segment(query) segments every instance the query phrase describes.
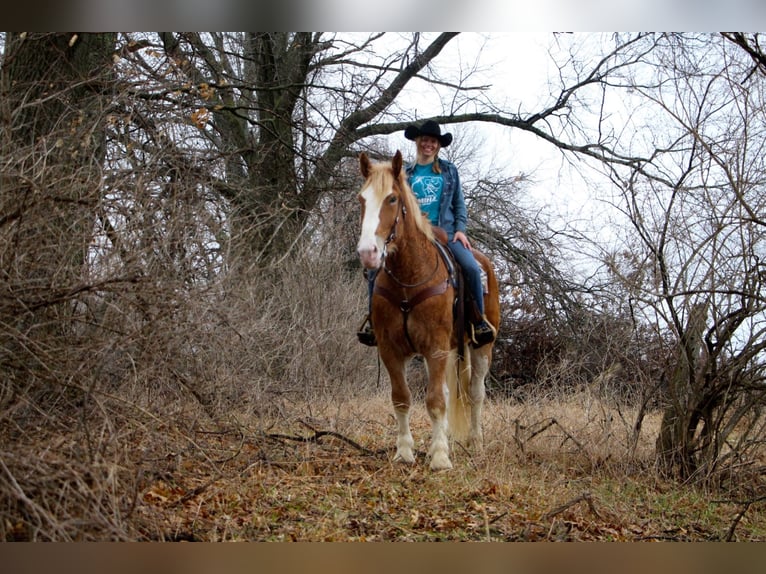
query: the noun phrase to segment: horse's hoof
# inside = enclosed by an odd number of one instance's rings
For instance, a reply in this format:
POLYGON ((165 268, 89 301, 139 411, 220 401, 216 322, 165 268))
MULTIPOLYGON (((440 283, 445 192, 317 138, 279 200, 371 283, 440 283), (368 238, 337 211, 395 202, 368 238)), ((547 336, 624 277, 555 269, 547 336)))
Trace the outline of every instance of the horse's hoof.
POLYGON ((440 453, 433 456, 429 466, 432 471, 452 470, 453 466, 447 454, 443 453, 440 453))
POLYGON ((398 450, 395 455, 393 461, 397 462, 409 464, 415 464, 415 459, 414 454, 410 451, 406 451, 398 450))
POLYGON ((480 438, 470 437, 468 443, 468 448, 476 454, 482 454, 484 450, 483 438, 479 437, 480 438))

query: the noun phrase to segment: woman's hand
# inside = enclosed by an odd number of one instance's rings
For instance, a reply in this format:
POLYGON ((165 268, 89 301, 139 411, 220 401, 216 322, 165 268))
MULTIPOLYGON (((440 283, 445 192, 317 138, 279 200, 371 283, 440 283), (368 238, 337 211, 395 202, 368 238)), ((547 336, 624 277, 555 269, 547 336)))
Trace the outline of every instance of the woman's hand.
POLYGON ((466 235, 461 231, 457 231, 454 235, 453 242, 459 241, 465 248, 470 250, 471 246, 469 241, 466 235))

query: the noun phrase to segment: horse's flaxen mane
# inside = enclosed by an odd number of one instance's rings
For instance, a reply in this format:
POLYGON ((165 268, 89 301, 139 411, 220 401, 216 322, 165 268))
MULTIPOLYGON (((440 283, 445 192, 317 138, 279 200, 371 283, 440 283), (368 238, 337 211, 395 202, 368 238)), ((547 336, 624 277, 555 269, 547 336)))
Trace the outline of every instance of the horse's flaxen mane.
MULTIPOLYGON (((402 168, 396 181, 402 192, 401 196, 407 211, 408 216, 412 217, 417 228, 431 241, 435 241, 433 229, 430 223, 421 210, 416 198, 407 181, 405 172, 402 168)), ((376 163, 371 166, 372 168, 369 179, 374 189, 380 191, 389 189, 393 187, 394 179, 392 167, 390 163, 376 163)))

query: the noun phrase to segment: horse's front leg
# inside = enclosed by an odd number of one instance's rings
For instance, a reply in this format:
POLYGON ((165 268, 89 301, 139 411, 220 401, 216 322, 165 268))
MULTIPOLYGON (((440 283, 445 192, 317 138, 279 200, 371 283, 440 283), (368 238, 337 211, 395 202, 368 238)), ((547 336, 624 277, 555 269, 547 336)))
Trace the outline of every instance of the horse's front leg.
POLYGON ((410 428, 411 393, 407 384, 405 374, 406 362, 394 357, 388 357, 381 351, 381 356, 388 372, 391 385, 391 394, 397 425, 396 453, 394 457, 394 461, 409 463, 415 463, 415 457, 413 452, 414 442, 410 428))
POLYGON ((446 384, 447 351, 437 352, 427 359, 429 379, 426 397, 426 405, 432 424, 432 437, 429 455, 431 460, 430 465, 431 470, 447 470, 453 468, 449 457, 448 424, 446 413, 446 398, 445 394, 446 384))

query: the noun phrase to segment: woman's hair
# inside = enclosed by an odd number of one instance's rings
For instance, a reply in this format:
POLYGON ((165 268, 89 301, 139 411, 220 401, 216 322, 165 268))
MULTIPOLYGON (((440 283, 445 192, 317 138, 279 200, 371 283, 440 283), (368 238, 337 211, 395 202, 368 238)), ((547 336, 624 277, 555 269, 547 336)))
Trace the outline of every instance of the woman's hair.
POLYGON ((440 164, 439 166, 438 150, 437 153, 434 157, 433 167, 432 168, 434 173, 439 174, 441 173, 440 164))

